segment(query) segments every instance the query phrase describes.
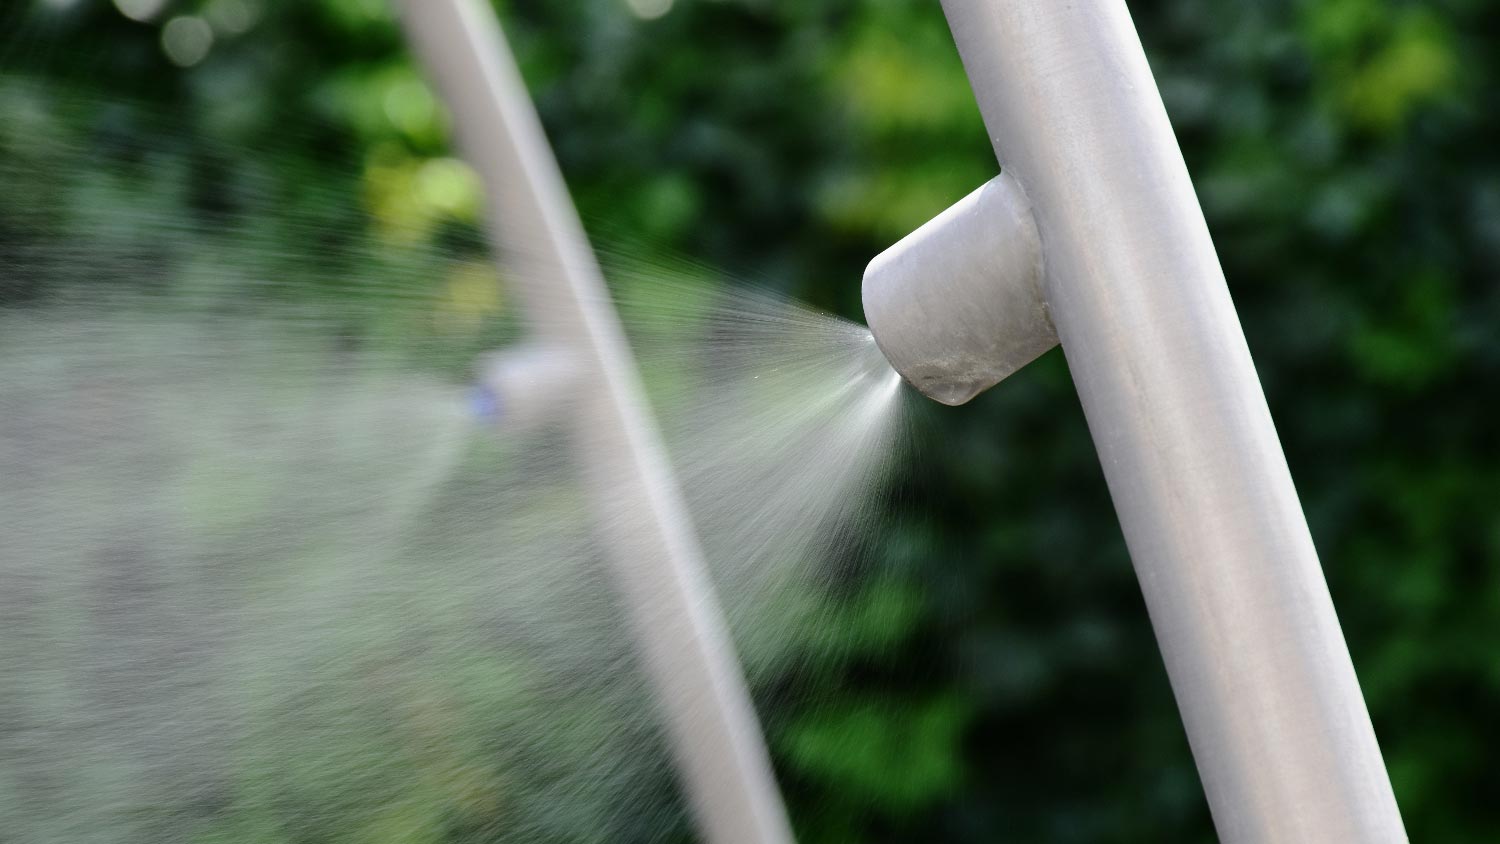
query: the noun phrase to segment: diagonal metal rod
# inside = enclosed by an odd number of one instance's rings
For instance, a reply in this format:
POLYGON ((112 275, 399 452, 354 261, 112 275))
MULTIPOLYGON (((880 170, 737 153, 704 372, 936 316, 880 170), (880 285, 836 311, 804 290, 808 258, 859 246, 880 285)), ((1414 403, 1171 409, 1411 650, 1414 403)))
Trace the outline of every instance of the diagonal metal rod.
POLYGON ((485 183, 490 234, 541 343, 568 350, 581 367, 575 436, 579 465, 592 497, 597 532, 610 559, 677 760, 682 782, 705 839, 716 844, 781 844, 792 839, 755 714, 682 499, 650 419, 632 359, 597 265, 533 106, 491 8, 477 0, 399 0, 408 37, 449 106, 460 146, 485 183))
POLYGON ((1156 633, 1218 832, 1224 842, 1405 842, 1404 828, 1307 525, 1202 213, 1124 0, 941 0, 1001 165, 1031 200, 1042 247, 1045 301, 1072 372, 1156 633))

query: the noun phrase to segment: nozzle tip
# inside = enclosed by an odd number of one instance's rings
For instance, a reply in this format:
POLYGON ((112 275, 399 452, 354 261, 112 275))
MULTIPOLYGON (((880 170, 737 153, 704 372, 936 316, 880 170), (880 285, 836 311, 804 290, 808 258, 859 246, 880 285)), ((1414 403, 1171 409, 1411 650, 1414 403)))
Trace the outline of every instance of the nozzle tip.
POLYGON ((495 422, 501 417, 501 401, 499 395, 493 390, 483 384, 476 384, 469 389, 468 401, 471 414, 477 419, 484 422, 495 422))

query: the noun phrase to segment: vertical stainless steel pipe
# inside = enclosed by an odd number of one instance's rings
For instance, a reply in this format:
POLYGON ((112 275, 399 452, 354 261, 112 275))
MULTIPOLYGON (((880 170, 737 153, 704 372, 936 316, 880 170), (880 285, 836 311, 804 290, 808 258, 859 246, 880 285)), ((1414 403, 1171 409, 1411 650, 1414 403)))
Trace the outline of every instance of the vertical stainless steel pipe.
POLYGON ((1218 831, 1225 842, 1394 842, 1407 838, 1312 541, 1198 202, 1124 0, 943 0, 942 4, 1001 164, 1031 199, 1042 247, 1045 299, 1072 372, 1136 569, 1218 831))
POLYGON ((570 361, 579 464, 591 491, 599 536, 613 565, 646 668, 651 677, 686 792, 706 840, 719 844, 779 844, 792 839, 754 712, 682 500, 645 405, 630 354, 595 260, 521 77, 488 4, 473 0, 401 0, 399 4, 410 40, 449 105, 460 147, 485 182, 489 230, 542 348, 564 349, 570 361))

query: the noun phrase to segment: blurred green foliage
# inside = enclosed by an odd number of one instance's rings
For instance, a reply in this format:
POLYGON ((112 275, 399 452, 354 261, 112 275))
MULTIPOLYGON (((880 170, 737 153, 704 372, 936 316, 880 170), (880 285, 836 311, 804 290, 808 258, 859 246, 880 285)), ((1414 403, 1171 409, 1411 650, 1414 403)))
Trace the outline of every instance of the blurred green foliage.
MULTIPOLYGON (((1477 0, 1290 0, 1237 4, 1134 0, 1132 7, 1214 235, 1309 518, 1412 838, 1423 841, 1482 841, 1500 838, 1500 810, 1488 756, 1500 743, 1500 438, 1494 431, 1500 383, 1500 103, 1499 4, 1477 0)), ((1092 446, 1058 351, 966 409, 919 408, 914 451, 882 523, 861 541, 871 562, 826 597, 828 628, 757 692, 798 830, 808 842, 992 840, 1094 842, 1211 840, 1208 814, 1092 446)), ((855 318, 864 261, 995 172, 995 163, 937 4, 918 0, 680 0, 657 19, 641 20, 623 0, 509 0, 501 11, 580 208, 600 237, 693 256, 855 318)), ((11 2, 0 69, 118 104, 104 109, 43 100, 34 113, 8 104, 6 142, 46 156, 48 144, 150 135, 163 112, 178 122, 162 148, 139 151, 139 172, 98 172, 55 191, 7 170, 3 189, 39 196, 20 212, 0 200, 0 244, 21 249, 68 214, 148 200, 207 210, 234 199, 237 147, 297 164, 258 173, 271 197, 257 212, 310 214, 298 224, 336 232, 365 218, 327 215, 320 191, 358 195, 383 237, 470 250, 477 258, 437 280, 458 319, 504 311, 479 257, 474 176, 449 155, 442 112, 410 63, 383 0, 173 2, 147 22, 129 20, 103 0, 11 2), (163 21, 181 13, 204 15, 217 39, 200 65, 176 68, 158 46, 163 21)), ((468 786, 443 780, 440 768, 416 789, 382 802, 349 841, 446 841, 442 818, 468 786)), ((252 818, 214 840, 256 841, 252 818)), ((37 293, 7 278, 0 292, 11 303, 37 293)))

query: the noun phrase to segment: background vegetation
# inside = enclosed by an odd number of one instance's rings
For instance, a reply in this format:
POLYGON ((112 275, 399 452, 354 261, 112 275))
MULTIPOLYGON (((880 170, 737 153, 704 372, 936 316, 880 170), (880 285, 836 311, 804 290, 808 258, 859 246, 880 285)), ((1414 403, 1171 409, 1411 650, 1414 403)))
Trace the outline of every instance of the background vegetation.
MULTIPOLYGON (((1213 231, 1318 547, 1412 839, 1479 842, 1500 837, 1500 805, 1490 757, 1500 742, 1500 438, 1493 429, 1500 386, 1500 208, 1498 4, 1481 0, 1283 0, 1234 4, 1139 0, 1130 3, 1213 231)), ((836 659, 814 645, 758 686, 775 760, 804 841, 1211 841, 1207 810, 1064 358, 1056 351, 962 411, 923 407, 916 424, 920 458, 901 471, 887 517, 866 537, 871 573, 828 602, 844 646, 836 659)), ((872 255, 993 174, 996 167, 937 3, 903 0, 510 0, 500 8, 582 213, 604 237, 692 257, 856 319, 861 268, 872 255)), ((123 144, 143 167, 132 177, 108 162, 62 185, 0 167, 0 249, 25 250, 78 214, 130 213, 144 194, 211 220, 234 203, 268 215, 266 238, 333 237, 354 227, 421 246, 477 248, 474 185, 447 150, 443 115, 410 63, 383 0, 7 1, 0 67, 7 75, 4 156, 123 144), (144 191, 132 180, 171 180, 172 190, 144 191), (19 95, 21 80, 46 82, 45 94, 19 95), (248 175, 241 150, 256 149, 259 169, 248 175), (317 200, 332 193, 358 199, 346 206, 317 200)), ((503 312, 470 273, 434 279, 459 311, 503 312)), ((49 293, 46 277, 0 278, 0 304, 16 305, 49 293)), ((370 306, 347 331, 378 332, 387 312, 370 306)), ((358 291, 296 290, 293 296, 358 296, 358 291)))

